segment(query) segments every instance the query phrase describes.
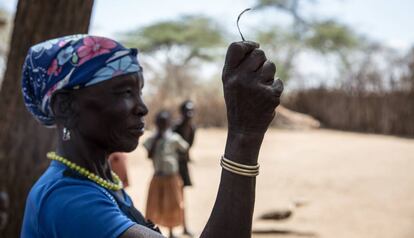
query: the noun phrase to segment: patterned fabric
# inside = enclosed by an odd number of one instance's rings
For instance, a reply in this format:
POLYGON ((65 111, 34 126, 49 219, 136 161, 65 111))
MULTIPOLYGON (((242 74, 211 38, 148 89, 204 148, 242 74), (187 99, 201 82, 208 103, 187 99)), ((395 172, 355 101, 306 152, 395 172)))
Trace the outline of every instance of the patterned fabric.
POLYGON ((22 78, 22 90, 26 106, 29 110, 39 122, 46 126, 54 126, 55 122, 53 114, 50 106, 50 99, 54 92, 61 89, 66 89, 75 90, 80 88, 87 87, 112 78, 118 76, 141 71, 142 69, 137 60, 137 50, 126 48, 116 41, 107 38, 87 35, 72 35, 46 41, 38 44, 30 48, 23 67, 22 78))

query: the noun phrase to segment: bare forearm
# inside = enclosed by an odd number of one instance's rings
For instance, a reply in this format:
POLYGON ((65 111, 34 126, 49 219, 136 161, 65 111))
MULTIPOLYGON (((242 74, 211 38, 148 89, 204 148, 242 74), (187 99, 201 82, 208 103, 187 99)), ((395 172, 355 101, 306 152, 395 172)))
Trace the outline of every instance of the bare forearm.
POLYGON ((225 150, 225 157, 236 162, 248 165, 256 165, 258 160, 259 151, 264 137, 264 133, 259 133, 237 132, 229 131, 227 137, 226 145, 225 150))
POLYGON ((283 90, 283 83, 279 80, 273 80, 277 68, 272 62, 268 61, 263 51, 258 49, 259 45, 253 41, 233 42, 228 48, 222 77, 229 129, 225 152, 225 156, 229 161, 224 160, 222 164, 227 170, 222 170, 221 180, 217 197, 211 216, 201 236, 203 238, 246 238, 251 237, 252 218, 255 198, 255 177, 250 177, 257 175, 257 161, 260 148, 264 135, 275 114, 275 109, 280 101, 280 96, 283 90))
MULTIPOLYGON (((235 174, 223 169, 217 197, 211 216, 201 236, 203 238, 222 238, 233 237, 244 238, 251 237, 252 218, 253 214, 255 197, 255 177, 248 177, 235 174)), ((226 145, 225 157, 236 162, 244 164, 253 165, 257 164, 258 155, 263 137, 261 134, 253 135, 248 135, 240 133, 233 133, 229 132, 226 145)))

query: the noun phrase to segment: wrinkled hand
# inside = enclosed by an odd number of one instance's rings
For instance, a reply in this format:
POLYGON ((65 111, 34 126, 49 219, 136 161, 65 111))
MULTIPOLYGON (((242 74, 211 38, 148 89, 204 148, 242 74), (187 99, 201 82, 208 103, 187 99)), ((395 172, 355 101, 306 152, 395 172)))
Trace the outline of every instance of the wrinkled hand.
POLYGON ((225 101, 226 102, 229 131, 237 133, 250 133, 254 134, 265 133, 268 127, 275 115, 275 108, 279 105, 281 96, 283 89, 283 83, 278 79, 274 81, 274 76, 276 72, 276 67, 272 62, 268 61, 263 51, 259 49, 259 45, 254 42, 245 42, 235 42, 230 45, 228 49, 222 76, 225 101))

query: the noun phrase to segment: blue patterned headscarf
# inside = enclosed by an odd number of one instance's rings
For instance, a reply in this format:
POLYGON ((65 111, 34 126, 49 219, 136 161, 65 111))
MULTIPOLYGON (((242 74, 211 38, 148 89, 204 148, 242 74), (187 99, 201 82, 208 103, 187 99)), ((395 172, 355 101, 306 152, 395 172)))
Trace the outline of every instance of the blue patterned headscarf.
POLYGON ((53 93, 60 89, 77 89, 90 86, 117 76, 141 71, 141 67, 138 62, 137 57, 137 50, 126 48, 116 41, 107 38, 87 35, 73 35, 50 40, 38 44, 30 48, 23 67, 22 78, 22 90, 25 104, 28 109, 40 123, 46 126, 54 126, 55 122, 53 114, 50 106, 50 100, 53 93))

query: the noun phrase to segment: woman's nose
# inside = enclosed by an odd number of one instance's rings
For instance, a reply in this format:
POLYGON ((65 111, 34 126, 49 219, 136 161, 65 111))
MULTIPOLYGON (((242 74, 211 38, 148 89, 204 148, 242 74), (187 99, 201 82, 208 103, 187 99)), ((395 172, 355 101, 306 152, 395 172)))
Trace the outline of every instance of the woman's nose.
POLYGON ((148 114, 148 109, 144 102, 140 99, 139 98, 136 102, 135 108, 134 109, 134 113, 137 115, 142 117, 148 114))

